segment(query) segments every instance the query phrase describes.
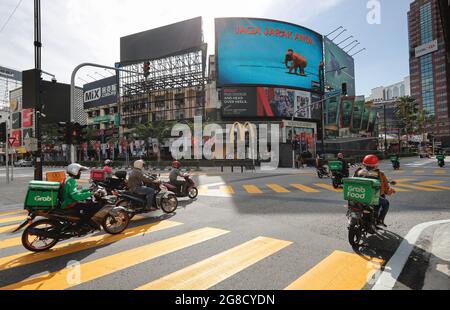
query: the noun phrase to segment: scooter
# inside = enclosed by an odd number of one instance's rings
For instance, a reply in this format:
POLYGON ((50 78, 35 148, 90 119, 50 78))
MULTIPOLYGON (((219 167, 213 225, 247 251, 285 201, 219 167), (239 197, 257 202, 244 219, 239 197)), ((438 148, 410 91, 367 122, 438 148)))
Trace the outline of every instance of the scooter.
POLYGON ((331 175, 327 168, 324 166, 316 168, 317 170, 317 174, 320 179, 327 178, 331 177, 331 175))
POLYGON ((198 195, 198 189, 194 181, 189 174, 184 174, 183 177, 184 178, 186 183, 185 184, 182 189, 178 186, 174 185, 170 183, 164 183, 162 184, 168 188, 168 189, 176 194, 176 196, 181 198, 188 197, 191 199, 195 199, 198 195))
POLYGON ((391 160, 393 167, 394 170, 400 170, 400 162, 398 158, 396 157, 392 157, 391 160))
POLYGON ((443 155, 437 155, 437 158, 439 167, 443 168, 445 165, 445 156, 443 155))

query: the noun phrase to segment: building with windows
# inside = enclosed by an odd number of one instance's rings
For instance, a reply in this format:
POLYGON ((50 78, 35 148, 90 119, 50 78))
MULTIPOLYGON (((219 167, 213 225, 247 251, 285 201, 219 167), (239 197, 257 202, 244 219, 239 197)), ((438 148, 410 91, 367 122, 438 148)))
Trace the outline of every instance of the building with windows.
POLYGON ((444 146, 450 146, 450 103, 449 99, 450 89, 450 64, 448 60, 449 50, 448 40, 445 34, 449 30, 444 25, 448 20, 448 1, 430 0, 417 0, 410 4, 410 9, 408 15, 410 58, 411 94, 423 107, 434 120, 428 131, 434 135, 444 146))

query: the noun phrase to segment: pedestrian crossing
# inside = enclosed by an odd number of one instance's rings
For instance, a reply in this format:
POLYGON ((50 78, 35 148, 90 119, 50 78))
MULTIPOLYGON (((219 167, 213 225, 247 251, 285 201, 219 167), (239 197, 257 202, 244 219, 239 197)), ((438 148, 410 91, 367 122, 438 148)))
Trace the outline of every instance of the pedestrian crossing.
MULTIPOLYGON (((208 248, 213 243, 220 245, 223 237, 233 233, 229 230, 212 227, 182 229, 185 224, 170 220, 164 220, 145 224, 141 219, 132 221, 139 226, 127 229, 123 234, 115 235, 100 234, 61 243, 50 251, 39 253, 31 253, 22 248, 17 235, 2 240, 0 247, 0 290, 60 290, 74 288, 100 279, 104 277, 135 268, 139 265, 149 263, 161 257, 174 255, 178 252, 195 247, 203 247, 208 248), (76 269, 71 265, 51 264, 58 258, 68 262, 80 252, 89 249, 102 250, 105 246, 118 242, 130 244, 131 238, 148 238, 149 242, 138 242, 136 246, 124 249, 118 247, 106 255, 96 256, 90 261, 88 258, 76 264, 76 269), (7 281, 1 275, 8 270, 17 271, 17 283, 9 277, 7 281), (42 274, 42 264, 33 265, 43 261, 46 265, 60 266, 42 274), (158 233, 166 232, 164 239, 154 238, 158 233), (17 269, 28 265, 26 279, 22 273, 24 269, 17 269), (15 254, 10 255, 4 254, 13 248, 15 254)), ((135 290, 204 290, 209 289, 270 258, 275 260, 287 253, 288 248, 301 246, 291 241, 262 236, 246 237, 240 236, 236 244, 230 247, 222 246, 208 257, 194 261, 190 265, 172 269, 163 275, 159 275, 155 278, 139 279, 140 283, 135 285, 135 290)), ((306 290, 325 289, 358 290, 364 288, 373 273, 379 270, 385 262, 375 258, 365 257, 349 252, 336 251, 331 253, 311 269, 297 275, 297 280, 289 284, 290 280, 296 274, 286 274, 286 283, 271 283, 274 289, 306 290)), ((272 271, 267 270, 269 276, 272 271)))
MULTIPOLYGON (((199 187, 199 196, 214 197, 232 197, 238 195, 245 195, 256 196, 264 194, 277 194, 281 195, 286 194, 318 194, 326 192, 329 192, 342 194, 343 190, 341 189, 335 189, 330 183, 326 183, 305 184, 298 183, 286 184, 275 184, 271 183, 267 184, 233 184, 216 186, 216 184, 210 185, 203 185, 199 187)), ((446 186, 445 181, 437 180, 422 181, 412 178, 402 179, 397 180, 397 184, 393 187, 397 193, 407 193, 415 191, 427 192, 430 193, 450 190, 450 186, 446 186)))

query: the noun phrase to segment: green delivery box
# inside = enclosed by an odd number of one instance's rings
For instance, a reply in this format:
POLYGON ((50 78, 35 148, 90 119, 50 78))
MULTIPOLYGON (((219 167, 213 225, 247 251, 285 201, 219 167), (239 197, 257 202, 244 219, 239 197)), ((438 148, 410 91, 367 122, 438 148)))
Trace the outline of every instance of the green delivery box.
POLYGON ((437 155, 437 159, 440 160, 444 160, 444 158, 445 160, 444 155, 437 155))
POLYGON ((343 169, 343 163, 340 161, 330 161, 328 164, 330 170, 333 171, 342 171, 343 169))
POLYGON ((29 184, 28 190, 25 201, 25 209, 33 211, 38 210, 47 210, 58 207, 58 195, 61 184, 58 182, 30 181, 29 184))
POLYGON ((378 205, 380 196, 380 182, 377 180, 365 178, 347 178, 343 180, 344 184, 344 199, 350 201, 361 203, 368 205, 378 205))

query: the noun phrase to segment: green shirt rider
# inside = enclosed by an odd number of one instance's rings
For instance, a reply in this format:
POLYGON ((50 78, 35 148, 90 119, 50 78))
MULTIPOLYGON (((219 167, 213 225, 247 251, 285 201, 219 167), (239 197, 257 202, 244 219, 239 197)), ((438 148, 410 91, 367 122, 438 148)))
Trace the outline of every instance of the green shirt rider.
POLYGON ((80 202, 84 201, 92 196, 91 192, 87 189, 83 189, 79 190, 77 187, 77 182, 76 180, 80 179, 82 171, 86 171, 89 169, 78 164, 75 163, 68 166, 66 170, 69 177, 66 180, 64 184, 63 194, 61 206, 62 209, 65 209, 71 206, 80 202))

